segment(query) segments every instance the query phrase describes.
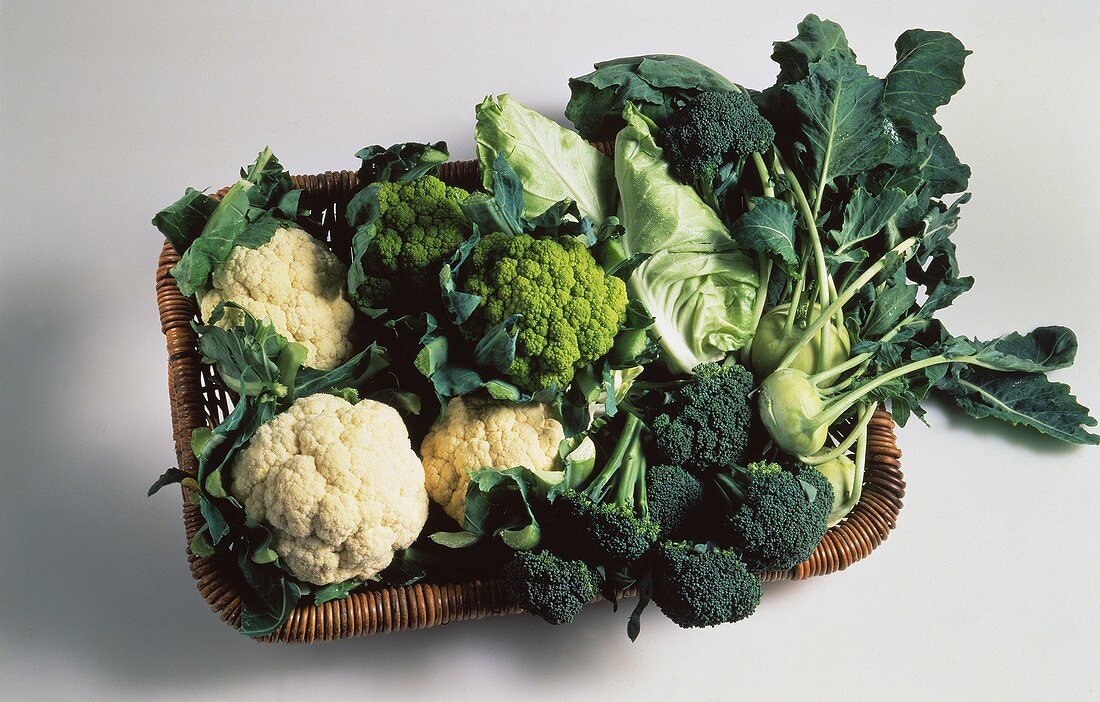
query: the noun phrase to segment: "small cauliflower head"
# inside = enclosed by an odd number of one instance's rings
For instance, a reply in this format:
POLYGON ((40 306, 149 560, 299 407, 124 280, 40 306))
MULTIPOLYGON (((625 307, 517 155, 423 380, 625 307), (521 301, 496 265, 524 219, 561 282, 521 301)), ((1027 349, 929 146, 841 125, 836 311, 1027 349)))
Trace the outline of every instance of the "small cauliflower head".
MULTIPOLYGON (((354 317, 353 309, 343 293, 347 271, 342 262, 320 242, 301 229, 291 226, 277 229, 268 242, 254 249, 242 246, 234 248, 225 263, 213 271, 210 289, 199 297, 200 309, 204 319, 208 319, 216 305, 224 301, 234 301, 257 318, 270 321, 278 332, 289 340, 300 343, 307 348, 306 366, 322 370, 333 370, 350 357, 352 350, 349 334, 354 317)), ((240 312, 227 308, 217 325, 226 328, 240 324, 240 312)))
POLYGON ((538 402, 517 403, 480 397, 461 396, 451 400, 446 407, 442 420, 433 425, 421 444, 427 491, 432 500, 441 505, 448 516, 463 524, 469 473, 485 468, 501 470, 522 466, 537 471, 562 471, 564 467, 558 453, 559 445, 564 437, 563 426, 551 414, 549 406, 538 402))
POLYGON ((230 489, 251 519, 268 524, 273 534, 272 548, 278 553, 286 570, 296 578, 317 585, 371 578, 390 564, 396 551, 412 545, 426 522, 428 507, 423 465, 411 447, 407 429, 395 408, 369 399, 353 405, 343 399, 324 393, 298 399, 285 411, 260 427, 247 447, 235 461, 230 489))

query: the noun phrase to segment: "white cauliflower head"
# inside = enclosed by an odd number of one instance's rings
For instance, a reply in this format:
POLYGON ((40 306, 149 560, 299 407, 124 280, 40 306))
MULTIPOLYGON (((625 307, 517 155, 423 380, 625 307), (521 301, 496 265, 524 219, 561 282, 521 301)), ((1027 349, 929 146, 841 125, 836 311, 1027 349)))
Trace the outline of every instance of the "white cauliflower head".
MULTIPOLYGON (((333 370, 351 356, 352 344, 348 338, 354 317, 353 309, 343 293, 347 271, 342 262, 320 242, 301 229, 293 226, 277 229, 271 240, 255 249, 239 246, 233 249, 225 263, 213 271, 210 289, 199 297, 200 310, 204 319, 208 319, 215 306, 224 301, 233 301, 257 318, 270 321, 278 332, 289 340, 303 344, 307 350, 306 365, 322 370, 333 370)), ((240 312, 227 308, 218 325, 227 328, 240 323, 240 312)))
POLYGON ((502 470, 522 466, 537 471, 560 471, 565 468, 558 452, 559 446, 564 437, 564 429, 546 404, 534 402, 517 403, 486 398, 465 396, 453 398, 448 404, 441 421, 434 424, 421 444, 427 491, 432 500, 440 504, 448 515, 459 523, 463 523, 469 473, 484 468, 502 470))
POLYGON ((242 504, 247 517, 269 524, 273 535, 272 548, 278 553, 287 571, 303 581, 319 585, 372 577, 391 563, 395 551, 408 547, 418 536, 426 520, 428 508, 422 464, 411 447, 407 429, 395 408, 367 399, 354 405, 331 394, 317 394, 298 399, 288 409, 260 427, 245 450, 237 457, 232 470, 231 492, 242 504))

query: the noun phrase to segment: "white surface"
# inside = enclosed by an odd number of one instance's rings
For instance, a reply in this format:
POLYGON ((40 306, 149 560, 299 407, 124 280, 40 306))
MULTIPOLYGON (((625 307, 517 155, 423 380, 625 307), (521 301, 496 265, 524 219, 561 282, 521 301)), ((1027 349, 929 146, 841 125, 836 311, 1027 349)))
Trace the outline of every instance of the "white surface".
POLYGON ((0 291, 0 463, 0 699, 219 699, 393 697, 409 699, 683 699, 1087 699, 1100 695, 1099 449, 1066 447, 932 406, 929 429, 915 423, 900 433, 909 492, 898 529, 880 550, 845 573, 804 583, 768 585, 759 613, 740 625, 682 632, 651 610, 638 644, 625 639, 625 614, 594 606, 571 627, 551 628, 531 617, 510 617, 306 648, 258 646, 219 623, 196 593, 186 567, 178 499, 173 490, 146 500, 145 486, 173 460, 165 384, 165 349, 155 310, 153 271, 161 243, 148 218, 189 186, 221 186, 267 142, 295 173, 355 167, 353 152, 370 143, 446 139, 458 159, 472 156, 473 105, 488 91, 507 92, 559 119, 568 95, 565 78, 587 72, 591 61, 652 51, 688 54, 752 87, 771 85, 770 41, 793 37, 797 21, 810 9, 842 23, 862 60, 881 76, 891 65, 893 37, 913 26, 953 31, 975 54, 966 62, 967 87, 941 115, 946 132, 975 175, 958 242, 963 269, 978 285, 944 316, 950 328, 983 337, 1051 322, 1072 326, 1081 338, 1081 364, 1060 374, 1087 406, 1100 407, 1097 206, 1100 11, 1091 3, 830 2, 666 3, 392 3, 368 11, 366 3, 210 3, 4 2, 0 11, 2 153, 0 291))

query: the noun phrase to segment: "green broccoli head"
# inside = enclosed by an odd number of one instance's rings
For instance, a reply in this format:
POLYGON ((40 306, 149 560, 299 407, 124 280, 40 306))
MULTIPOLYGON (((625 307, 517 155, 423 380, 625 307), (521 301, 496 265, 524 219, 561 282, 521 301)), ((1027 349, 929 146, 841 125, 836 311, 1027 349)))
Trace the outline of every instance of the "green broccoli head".
POLYGON ((517 552, 503 568, 501 574, 503 586, 511 598, 525 610, 539 616, 552 625, 571 623, 582 608, 597 597, 600 591, 601 578, 581 560, 566 560, 548 551, 517 552))
POLYGON ((365 279, 355 294, 363 306, 381 308, 405 308, 412 300, 422 300, 424 289, 438 288, 439 269, 452 256, 469 233, 470 227, 459 205, 469 194, 463 189, 447 185, 437 178, 429 175, 411 181, 385 182, 377 184, 379 215, 376 231, 362 258, 365 279))
POLYGON ((682 535, 695 520, 705 496, 704 484, 695 476, 680 466, 663 464, 648 467, 646 472, 647 498, 650 519, 658 523, 662 537, 670 537, 682 535))
POLYGON ((760 582, 733 550, 682 542, 662 542, 655 548, 652 563, 653 600, 668 618, 682 628, 705 627, 739 621, 751 615, 759 603, 761 595, 760 582))
POLYGON ((464 267, 468 274, 464 290, 481 298, 480 306, 462 328, 469 339, 480 339, 488 329, 514 315, 520 315, 515 359, 507 374, 524 391, 535 392, 554 384, 563 389, 572 379, 576 368, 599 358, 609 351, 620 325, 624 322, 627 299, 625 285, 621 279, 606 274, 583 244, 572 238, 537 238, 527 234, 512 236, 498 232, 485 235, 474 248, 464 267))
POLYGON ((650 549, 659 537, 660 529, 656 522, 638 514, 632 505, 619 502, 597 502, 585 493, 574 490, 568 490, 557 497, 554 504, 558 514, 571 533, 573 547, 589 562, 615 566, 622 566, 642 558, 650 549))
POLYGON ((775 137, 774 128, 760 113, 746 92, 708 91, 699 94, 673 114, 661 132, 662 142, 669 163, 677 177, 688 183, 710 181, 724 162, 746 157, 755 152, 762 152, 771 147, 775 137))
POLYGON ((723 536, 726 543, 740 553, 747 566, 754 572, 789 569, 809 558, 825 533, 833 498, 832 488, 825 476, 812 467, 802 466, 796 471, 785 470, 776 463, 759 462, 717 473, 715 477, 719 490, 726 499, 729 509, 723 519, 723 536))
POLYGON ((707 471, 740 462, 748 445, 755 419, 754 403, 750 402, 749 395, 753 387, 753 376, 745 367, 734 364, 726 366, 715 363, 699 365, 694 371, 691 381, 672 391, 662 411, 651 423, 656 448, 666 462, 694 470, 707 471))

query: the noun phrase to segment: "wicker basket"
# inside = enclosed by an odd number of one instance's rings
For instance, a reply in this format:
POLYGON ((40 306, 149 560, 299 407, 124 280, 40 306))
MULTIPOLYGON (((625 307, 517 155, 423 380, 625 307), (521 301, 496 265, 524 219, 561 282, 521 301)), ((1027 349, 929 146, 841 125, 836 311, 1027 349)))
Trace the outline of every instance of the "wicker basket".
MULTIPOLYGON (((423 583, 368 592, 357 592, 345 599, 316 606, 301 603, 282 627, 262 640, 301 643, 436 626, 455 621, 520 612, 495 580, 479 580, 457 583, 423 583)), ((210 367, 201 363, 191 322, 197 318, 196 304, 181 293, 169 272, 179 255, 166 243, 159 258, 156 277, 157 298, 163 333, 167 339, 169 395, 175 447, 179 467, 193 474, 197 463, 189 445, 194 428, 217 425, 231 409, 228 397, 210 367)), ((763 574, 763 580, 802 579, 836 572, 865 557, 887 537, 901 509, 904 485, 890 414, 880 409, 870 423, 865 483, 860 503, 841 523, 828 531, 810 559, 790 570, 763 574)), ((344 223, 344 208, 356 187, 356 172, 346 171, 294 177, 294 186, 303 189, 303 198, 315 213, 323 213, 323 234, 334 252, 346 259, 350 250, 350 232, 344 223)), ((198 558, 188 553, 189 565, 201 595, 226 623, 239 628, 243 584, 234 564, 221 561, 218 556, 198 558)), ((476 161, 444 163, 437 175, 447 183, 470 189, 479 187, 480 177, 476 161)), ((183 514, 187 543, 203 523, 199 509, 190 503, 184 487, 183 514)))

